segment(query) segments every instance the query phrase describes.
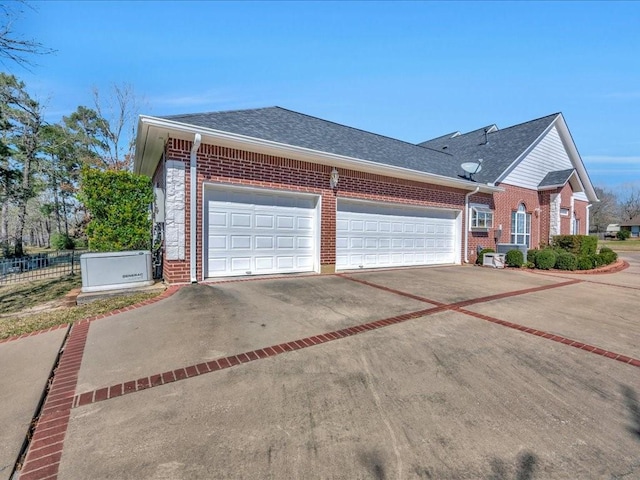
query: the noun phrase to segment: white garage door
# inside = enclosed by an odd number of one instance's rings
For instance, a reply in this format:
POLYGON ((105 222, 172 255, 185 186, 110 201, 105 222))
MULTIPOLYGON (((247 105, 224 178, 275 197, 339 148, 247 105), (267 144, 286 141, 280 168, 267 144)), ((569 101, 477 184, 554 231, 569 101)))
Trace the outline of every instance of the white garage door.
POLYGON ((343 201, 338 203, 336 249, 336 269, 349 269, 421 265, 453 264, 459 262, 459 236, 456 219, 458 212, 431 210, 420 208, 396 207, 343 201))
POLYGON ((205 192, 205 227, 206 237, 205 248, 206 258, 205 271, 207 277, 250 275, 315 271, 318 255, 316 197, 296 196, 278 193, 207 188, 205 192))

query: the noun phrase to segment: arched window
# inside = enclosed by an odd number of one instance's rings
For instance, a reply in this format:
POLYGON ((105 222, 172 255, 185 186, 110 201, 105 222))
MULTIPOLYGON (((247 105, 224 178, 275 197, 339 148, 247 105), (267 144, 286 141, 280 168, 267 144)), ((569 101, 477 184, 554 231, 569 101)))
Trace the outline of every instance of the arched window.
POLYGON ((511 223, 511 243, 514 244, 530 246, 531 226, 531 214, 526 212, 526 208, 524 204, 520 204, 517 210, 512 212, 511 223))

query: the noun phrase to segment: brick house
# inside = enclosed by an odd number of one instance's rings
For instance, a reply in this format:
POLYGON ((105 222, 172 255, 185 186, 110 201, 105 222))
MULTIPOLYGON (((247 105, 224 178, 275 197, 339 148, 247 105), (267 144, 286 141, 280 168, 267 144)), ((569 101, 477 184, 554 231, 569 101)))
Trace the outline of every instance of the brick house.
POLYGON ((598 199, 561 113, 502 129, 492 125, 464 134, 456 132, 416 145, 276 107, 258 109, 162 117, 140 116, 137 135, 135 172, 150 176, 156 189, 155 228, 164 250, 163 275, 168 282, 195 282, 217 277, 302 272, 330 273, 341 270, 401 266, 459 264, 475 260, 477 247, 496 247, 496 243, 522 245, 531 248, 548 243, 553 234, 588 233, 588 208, 598 199))

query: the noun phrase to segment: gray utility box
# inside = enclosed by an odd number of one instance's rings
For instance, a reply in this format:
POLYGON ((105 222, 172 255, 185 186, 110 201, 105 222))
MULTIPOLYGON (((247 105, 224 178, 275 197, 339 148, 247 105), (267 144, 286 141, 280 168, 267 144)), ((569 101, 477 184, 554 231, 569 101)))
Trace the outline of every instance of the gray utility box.
POLYGON ((82 281, 82 292, 85 293, 153 285, 151 251, 124 251, 126 252, 83 253, 80 258, 82 281))
POLYGON ((511 250, 520 250, 523 254, 523 259, 526 264, 527 260, 527 252, 528 248, 526 245, 512 244, 497 244, 497 253, 503 253, 505 254, 511 250))
POLYGON ((483 256, 483 266, 490 266, 494 268, 504 268, 505 264, 505 254, 497 253, 485 253, 483 256))

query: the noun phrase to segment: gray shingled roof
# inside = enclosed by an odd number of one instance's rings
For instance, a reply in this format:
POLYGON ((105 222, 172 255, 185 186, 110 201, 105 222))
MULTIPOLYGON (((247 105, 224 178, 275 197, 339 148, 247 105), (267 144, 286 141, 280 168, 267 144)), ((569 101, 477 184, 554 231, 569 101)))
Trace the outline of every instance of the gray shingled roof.
POLYGON ((560 186, 564 186, 571 176, 575 170, 573 168, 562 170, 549 172, 542 180, 539 184, 537 188, 551 187, 560 186))
POLYGON ((461 163, 483 159, 482 171, 474 175, 474 180, 480 183, 493 183, 539 136, 559 114, 552 115, 487 134, 489 142, 485 144, 484 128, 451 138, 453 133, 417 145, 324 120, 278 107, 256 109, 164 116, 169 120, 315 150, 459 179, 465 174, 460 167, 461 163))
POLYGON ((548 116, 506 128, 487 133, 485 142, 485 128, 490 129, 493 125, 482 128, 451 138, 439 138, 420 143, 421 146, 439 150, 446 146, 445 151, 454 156, 457 162, 473 162, 483 158, 482 171, 473 176, 476 181, 482 183, 494 183, 521 154, 525 152, 560 114, 556 113, 548 116))

